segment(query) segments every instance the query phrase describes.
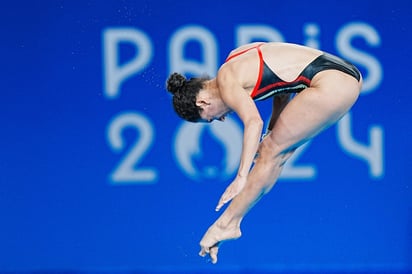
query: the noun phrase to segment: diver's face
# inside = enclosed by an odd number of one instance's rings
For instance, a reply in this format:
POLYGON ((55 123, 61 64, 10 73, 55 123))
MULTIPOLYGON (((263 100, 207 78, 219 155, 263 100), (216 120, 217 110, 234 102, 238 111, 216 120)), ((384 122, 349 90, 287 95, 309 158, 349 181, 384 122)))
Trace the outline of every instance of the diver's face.
POLYGON ((211 90, 205 89, 199 92, 196 99, 196 105, 200 110, 199 112, 200 118, 197 122, 207 122, 209 123, 215 120, 224 121, 226 115, 232 110, 223 102, 224 101, 211 90))
POLYGON ((222 103, 221 103, 214 102, 209 104, 202 107, 199 114, 200 114, 201 118, 198 122, 207 122, 209 123, 215 120, 221 121, 225 121, 226 116, 232 111, 228 108, 222 103))

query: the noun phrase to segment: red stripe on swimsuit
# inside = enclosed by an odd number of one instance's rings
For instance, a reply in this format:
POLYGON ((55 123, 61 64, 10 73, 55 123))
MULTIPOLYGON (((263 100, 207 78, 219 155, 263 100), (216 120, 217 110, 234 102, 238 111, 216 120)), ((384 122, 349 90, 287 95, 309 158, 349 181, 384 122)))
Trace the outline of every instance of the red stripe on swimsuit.
POLYGON ((226 60, 226 62, 236 57, 253 49, 257 49, 257 51, 259 58, 259 72, 257 80, 255 85, 252 91, 250 96, 255 100, 262 100, 270 97, 278 93, 285 92, 298 92, 309 86, 311 80, 302 75, 301 75, 291 82, 284 81, 277 76, 267 65, 264 61, 262 52, 260 48, 264 43, 262 43, 255 46, 246 49, 229 56, 226 60))

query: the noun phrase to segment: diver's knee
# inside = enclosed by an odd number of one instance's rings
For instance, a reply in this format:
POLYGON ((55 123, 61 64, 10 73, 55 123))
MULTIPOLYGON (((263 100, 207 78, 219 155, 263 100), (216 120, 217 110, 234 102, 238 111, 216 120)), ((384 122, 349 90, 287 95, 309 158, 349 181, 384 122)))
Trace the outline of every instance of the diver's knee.
POLYGON ((296 149, 296 147, 293 147, 285 145, 278 144, 272 140, 268 138, 267 137, 260 145, 257 160, 262 161, 268 164, 278 165, 279 166, 283 166, 284 164, 291 156, 296 149))

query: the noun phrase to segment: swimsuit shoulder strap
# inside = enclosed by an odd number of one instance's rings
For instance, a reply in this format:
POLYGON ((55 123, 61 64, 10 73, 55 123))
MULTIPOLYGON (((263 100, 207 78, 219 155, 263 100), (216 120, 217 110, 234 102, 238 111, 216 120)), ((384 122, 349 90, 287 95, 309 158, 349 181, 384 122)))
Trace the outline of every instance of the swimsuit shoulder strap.
MULTIPOLYGON (((259 53, 260 53, 260 46, 261 46, 265 43, 260 43, 256 45, 246 49, 240 51, 233 54, 229 55, 225 61, 225 62, 229 62, 228 61, 253 49, 257 49, 259 53)), ((258 55, 262 56, 261 55, 261 54, 258 55)))
POLYGON ((254 98, 256 95, 261 84, 264 70, 264 65, 263 56, 262 52, 260 48, 264 43, 260 43, 256 45, 246 49, 240 51, 228 56, 228 57, 225 62, 227 62, 232 59, 240 55, 253 49, 257 49, 258 54, 259 58, 259 70, 258 77, 255 84, 254 88, 251 93, 251 97, 254 98))

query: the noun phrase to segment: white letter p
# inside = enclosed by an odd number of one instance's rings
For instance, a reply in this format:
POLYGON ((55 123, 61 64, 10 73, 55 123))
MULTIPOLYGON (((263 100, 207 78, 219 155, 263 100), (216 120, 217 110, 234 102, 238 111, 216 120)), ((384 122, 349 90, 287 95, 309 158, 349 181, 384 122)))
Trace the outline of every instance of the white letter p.
POLYGON ((122 82, 143 69, 149 62, 152 56, 152 48, 150 40, 144 32, 130 28, 110 28, 103 31, 103 62, 105 82, 104 85, 104 93, 106 97, 111 99, 116 98, 119 94, 122 82), (119 43, 128 43, 133 45, 137 48, 137 53, 135 57, 121 65, 119 63, 119 43))

